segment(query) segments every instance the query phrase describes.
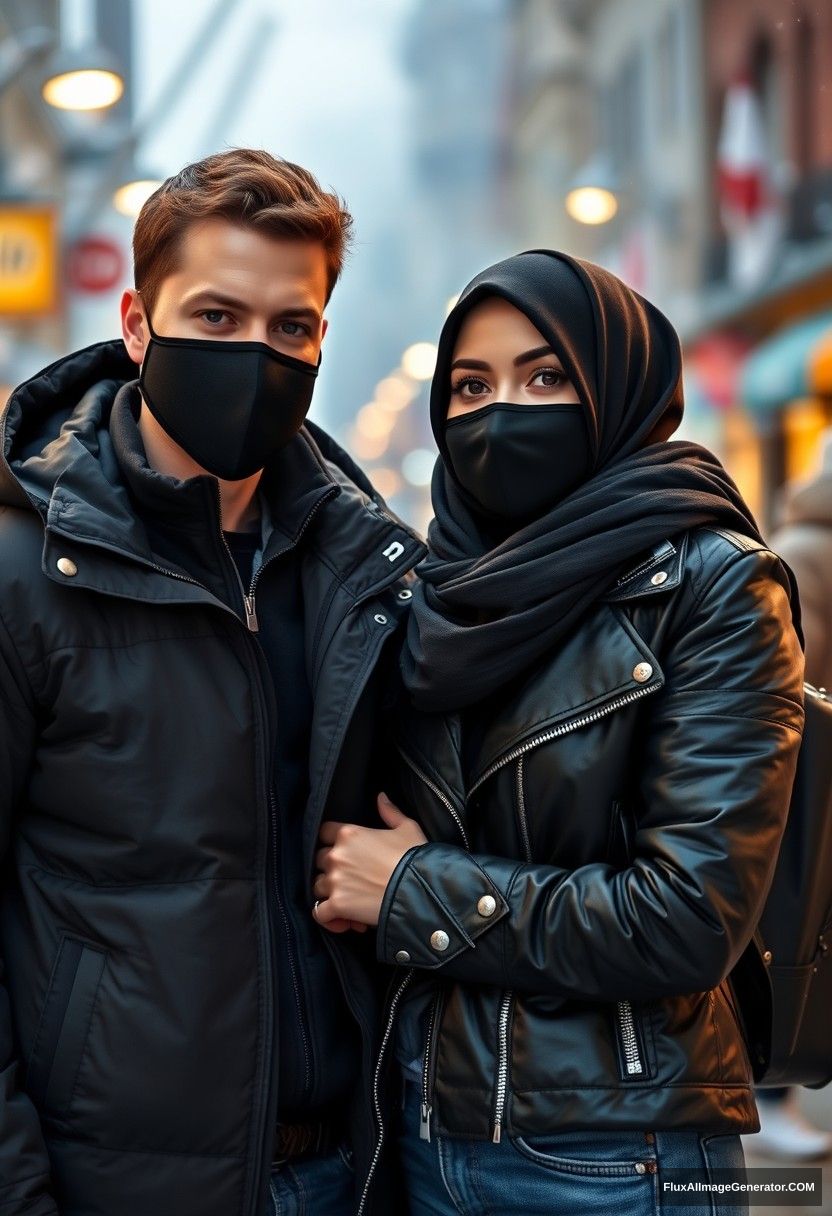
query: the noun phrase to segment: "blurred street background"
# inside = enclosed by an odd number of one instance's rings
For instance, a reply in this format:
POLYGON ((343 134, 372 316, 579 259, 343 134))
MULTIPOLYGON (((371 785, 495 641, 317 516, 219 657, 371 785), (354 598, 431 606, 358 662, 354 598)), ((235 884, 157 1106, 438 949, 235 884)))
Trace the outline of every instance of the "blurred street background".
MULTIPOLYGON (((131 281, 130 229, 141 202, 165 177, 211 151, 250 144, 300 162, 345 197, 356 218, 356 245, 335 293, 313 415, 346 444, 401 516, 424 530, 430 514, 428 484, 435 453, 427 420, 427 394, 439 328, 456 294, 474 273, 510 252, 546 245, 602 262, 667 311, 685 341, 687 413, 681 433, 714 449, 736 479, 766 531, 774 527, 785 483, 816 472, 821 434, 832 422, 832 0, 302 0, 0 0, 0 405, 13 386, 71 349, 117 335, 119 294, 131 281)), ((827 1090, 799 1098, 818 1127, 832 1128, 832 1094, 827 1090)))
POLYGON ((356 216, 357 243, 334 301, 314 414, 350 448, 400 513, 423 528, 429 516, 427 486, 434 455, 425 406, 435 340, 450 301, 475 272, 508 253, 535 246, 561 247, 609 266, 668 312, 685 341, 687 414, 682 434, 714 448, 726 463, 766 529, 773 526, 783 483, 814 472, 820 432, 832 417, 832 8, 828 0, 349 0, 39 0, 0 0, 0 398, 16 383, 66 351, 116 334, 118 294, 131 280, 129 241, 133 217, 150 189, 190 160, 224 147, 253 144, 301 162, 344 196, 356 216))

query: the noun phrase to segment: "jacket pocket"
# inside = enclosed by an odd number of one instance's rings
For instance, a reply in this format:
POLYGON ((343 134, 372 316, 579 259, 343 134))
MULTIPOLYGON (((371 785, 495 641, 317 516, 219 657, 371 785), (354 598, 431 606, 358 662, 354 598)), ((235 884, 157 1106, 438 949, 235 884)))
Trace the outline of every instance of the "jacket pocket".
POLYGON ((76 1078, 86 1044, 91 1018, 106 960, 106 951, 65 934, 61 939, 28 1065, 26 1087, 37 1106, 56 1114, 65 1114, 70 1106, 76 1078))

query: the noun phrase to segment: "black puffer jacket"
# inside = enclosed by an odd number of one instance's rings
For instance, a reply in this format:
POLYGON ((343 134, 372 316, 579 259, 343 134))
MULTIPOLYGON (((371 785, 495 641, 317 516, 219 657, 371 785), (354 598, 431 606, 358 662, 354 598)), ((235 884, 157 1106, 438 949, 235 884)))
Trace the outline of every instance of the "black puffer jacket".
MULTIPOLYGON (((16 392, 0 421, 0 839, 5 859, 0 914, 5 989, 0 1002, 0 1214, 14 1216, 261 1216, 266 1209, 277 1092, 273 1065, 280 1020, 275 1004, 274 954, 281 938, 274 918, 270 754, 273 737, 266 658, 241 616, 198 583, 159 564, 131 507, 106 426, 118 386, 135 375, 120 341, 90 348, 57 363, 16 392)), ((302 518, 301 576, 305 609, 307 668, 314 699, 303 843, 310 899, 314 849, 320 818, 375 820, 374 751, 380 719, 381 674, 409 596, 403 576, 424 551, 418 539, 385 512, 349 459, 318 430, 299 437, 320 474, 302 518)), ((322 933, 363 1036, 363 1087, 352 1108, 358 1208, 386 1212, 378 1113, 370 1096, 377 1051, 378 972, 369 938, 322 933)), ((274 529, 262 566, 297 539, 274 529)))
POLYGON ((749 942, 769 884, 785 820, 803 725, 803 655, 789 605, 794 583, 775 554, 737 534, 702 528, 666 541, 622 577, 561 648, 519 687, 507 692, 465 769, 459 717, 403 712, 399 726, 401 806, 421 822, 431 842, 407 853, 386 891, 378 938, 380 956, 403 969, 388 1022, 428 984, 433 991, 423 1083, 423 1118, 441 1133, 482 1137, 587 1128, 700 1129, 715 1133, 753 1132, 759 1128, 746 1049, 726 978, 749 942))

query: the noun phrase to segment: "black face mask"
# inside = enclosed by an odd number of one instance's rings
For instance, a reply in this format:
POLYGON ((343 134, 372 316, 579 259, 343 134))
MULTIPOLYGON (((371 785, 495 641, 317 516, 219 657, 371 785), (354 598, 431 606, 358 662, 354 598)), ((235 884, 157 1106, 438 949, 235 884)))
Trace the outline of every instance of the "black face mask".
POLYGON ((485 514, 495 519, 518 521, 539 517, 586 478, 591 468, 590 442, 582 405, 576 404, 527 405, 504 403, 493 403, 447 422, 444 437, 454 476, 485 514))
POLYGON ((148 408, 163 428, 201 467, 223 480, 240 480, 257 472, 298 433, 309 410, 320 360, 316 366, 277 351, 263 343, 164 337, 157 336, 148 321, 151 336, 140 371, 139 382, 148 408))

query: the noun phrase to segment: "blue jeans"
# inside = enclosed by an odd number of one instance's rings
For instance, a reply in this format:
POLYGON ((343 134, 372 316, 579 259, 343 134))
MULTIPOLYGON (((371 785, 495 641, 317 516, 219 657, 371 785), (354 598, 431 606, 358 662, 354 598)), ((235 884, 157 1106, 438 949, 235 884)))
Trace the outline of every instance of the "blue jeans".
POLYGON ((266 1216, 352 1216, 356 1208, 354 1172, 351 1153, 345 1146, 330 1154, 300 1160, 292 1165, 284 1165, 272 1173, 270 1181, 270 1200, 266 1216))
POLYGON ((743 1196, 693 1193, 694 1202, 681 1206, 661 1205, 659 1182, 663 1167, 744 1170, 743 1149, 738 1135, 701 1135, 694 1131, 573 1131, 512 1138, 505 1135, 499 1144, 433 1135, 431 1142, 419 1139, 419 1088, 408 1081, 399 1143, 412 1216, 572 1216, 579 1213, 600 1216, 736 1216, 749 1210, 743 1196))

